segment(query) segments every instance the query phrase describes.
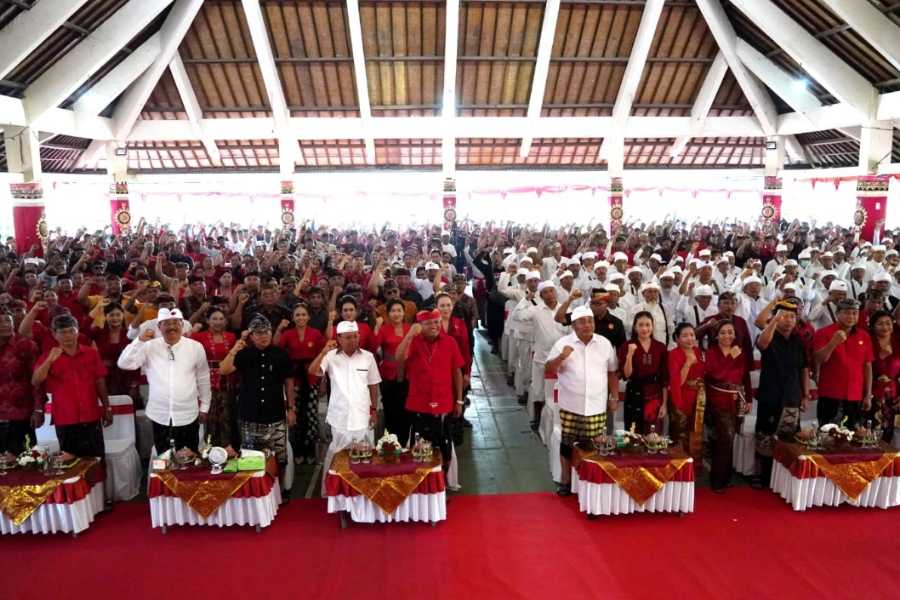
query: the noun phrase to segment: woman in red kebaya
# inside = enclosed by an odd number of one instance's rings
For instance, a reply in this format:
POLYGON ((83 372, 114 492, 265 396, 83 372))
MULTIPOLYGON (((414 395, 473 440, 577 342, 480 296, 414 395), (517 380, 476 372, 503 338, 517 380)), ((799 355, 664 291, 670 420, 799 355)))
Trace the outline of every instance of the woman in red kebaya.
POLYGON ((646 311, 640 311, 634 316, 631 339, 621 345, 617 351, 621 377, 626 381, 624 416, 626 429, 633 427, 640 433, 649 433, 652 425, 659 433, 667 410, 666 399, 667 395, 666 384, 668 379, 666 346, 661 342, 653 338, 654 323, 652 314, 646 311))
POLYGON ((93 325, 88 333, 99 353, 103 363, 107 370, 106 384, 109 395, 129 395, 136 399, 140 396, 137 392, 137 372, 118 369, 117 362, 120 354, 131 341, 127 337, 127 327, 125 323, 125 313, 123 307, 117 303, 109 303, 103 309, 105 317, 103 328, 97 328, 93 325))
POLYGON ((461 354, 466 364, 463 369, 464 385, 468 386, 470 380, 470 376, 473 357, 468 338, 468 332, 465 323, 461 318, 452 316, 453 306, 453 302, 449 294, 445 292, 441 292, 436 295, 436 308, 440 314, 441 318, 441 328, 443 332, 447 334, 456 341, 461 354))
POLYGON ((697 414, 698 399, 702 399, 701 406, 705 408, 705 400, 703 379, 705 370, 701 352, 698 347, 694 327, 687 323, 682 323, 675 327, 674 335, 677 346, 668 352, 668 372, 670 388, 669 401, 670 436, 674 442, 698 460, 702 443, 703 414, 697 414))
POLYGON ((380 373, 383 380, 380 384, 385 421, 385 429, 397 435, 401 445, 406 445, 409 433, 409 423, 405 408, 408 386, 404 373, 403 366, 397 359, 397 348, 411 328, 405 321, 405 307, 403 301, 395 298, 387 301, 385 307, 387 315, 387 323, 379 316, 376 321, 375 336, 375 346, 380 358, 380 373))
POLYGON ((206 313, 206 329, 192 334, 191 338, 201 344, 204 348, 210 369, 211 401, 206 424, 206 430, 215 446, 234 447, 240 446, 236 437, 236 416, 234 412, 234 377, 219 375, 219 364, 227 355, 236 342, 236 335, 226 330, 228 322, 224 312, 218 308, 212 308, 206 313))
POLYGON ((715 333, 716 343, 705 351, 705 387, 708 405, 713 417, 714 435, 710 478, 712 491, 721 494, 730 482, 732 467, 732 450, 738 417, 746 412, 746 391, 750 389, 747 363, 740 347, 735 344, 735 330, 732 323, 726 321, 719 324, 715 333))
POLYGON ((274 344, 287 351, 295 369, 296 406, 297 424, 294 428, 291 442, 293 447, 295 463, 300 464, 304 461, 313 465, 317 458, 316 452, 319 440, 318 387, 318 379, 309 375, 308 370, 311 363, 324 347, 326 341, 320 331, 309 326, 310 318, 309 308, 304 302, 295 306, 292 312, 293 328, 285 320, 279 324, 273 339, 274 344))
POLYGON ((900 373, 900 340, 894 333, 893 317, 887 311, 879 311, 872 314, 869 320, 874 356, 872 365, 873 393, 873 422, 879 423, 883 429, 883 440, 889 443, 893 440, 895 419, 898 413, 897 384, 900 373))

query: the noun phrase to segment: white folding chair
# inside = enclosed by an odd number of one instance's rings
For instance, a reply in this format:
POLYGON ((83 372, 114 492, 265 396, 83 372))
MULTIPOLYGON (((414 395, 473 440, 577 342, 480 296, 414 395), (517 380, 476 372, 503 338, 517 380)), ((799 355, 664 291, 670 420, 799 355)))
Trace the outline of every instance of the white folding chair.
POLYGON ((45 405, 44 423, 36 431, 36 443, 47 447, 50 453, 54 453, 59 452, 60 447, 55 428, 51 423, 52 419, 52 402, 48 402, 45 405))
POLYGON ((106 498, 114 500, 129 500, 138 495, 141 477, 141 466, 136 444, 134 404, 131 397, 126 395, 116 395, 108 397, 113 414, 113 422, 111 426, 104 429, 104 439, 107 470, 107 477, 105 482, 106 498))

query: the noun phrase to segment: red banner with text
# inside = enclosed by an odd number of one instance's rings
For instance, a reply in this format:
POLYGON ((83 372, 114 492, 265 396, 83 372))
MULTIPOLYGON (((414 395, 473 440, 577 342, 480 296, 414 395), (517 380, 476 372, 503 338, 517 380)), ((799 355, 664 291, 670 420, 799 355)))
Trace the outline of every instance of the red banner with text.
POLYGON ((854 224, 858 229, 861 240, 873 242, 883 235, 886 217, 886 213, 890 175, 872 175, 859 177, 857 181, 857 204, 854 216, 854 224))

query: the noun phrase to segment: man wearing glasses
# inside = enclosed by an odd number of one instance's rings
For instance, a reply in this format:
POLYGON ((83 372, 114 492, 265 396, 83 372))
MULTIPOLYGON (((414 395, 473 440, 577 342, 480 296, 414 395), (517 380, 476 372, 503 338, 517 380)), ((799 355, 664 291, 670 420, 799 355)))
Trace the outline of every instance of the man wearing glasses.
POLYGON ((180 310, 164 308, 159 311, 157 319, 158 331, 147 329, 124 349, 118 360, 119 368, 129 370, 145 369, 149 387, 149 396, 146 408, 146 416, 152 421, 154 442, 158 454, 170 446, 170 440, 174 440, 177 449, 188 448, 196 452, 199 440, 199 425, 205 422, 211 399, 210 374, 204 347, 199 343, 183 336, 184 319, 180 310))

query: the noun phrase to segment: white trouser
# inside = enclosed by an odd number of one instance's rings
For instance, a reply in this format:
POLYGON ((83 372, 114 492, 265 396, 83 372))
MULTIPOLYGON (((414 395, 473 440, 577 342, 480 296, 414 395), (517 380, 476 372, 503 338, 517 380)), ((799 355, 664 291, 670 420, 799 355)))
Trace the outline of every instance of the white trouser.
POLYGON ((509 336, 508 345, 507 371, 507 375, 513 375, 518 370, 519 350, 518 340, 516 339, 514 334, 509 336))
POLYGON ((509 353, 510 337, 508 331, 505 326, 501 337, 500 346, 500 355, 505 362, 508 358, 509 353))
POLYGON ((324 498, 326 494, 325 485, 326 478, 334 455, 338 452, 350 446, 354 440, 360 440, 367 439, 374 444, 374 431, 370 429, 360 430, 349 430, 343 429, 330 425, 332 438, 331 442, 327 449, 323 465, 323 469, 321 490, 321 494, 324 498))
POLYGON ((530 340, 526 339, 516 339, 518 362, 515 369, 515 391, 518 396, 523 395, 529 388, 531 381, 532 365, 532 344, 530 340))
MULTIPOLYGON (((545 363, 542 362, 532 361, 531 380, 529 395, 527 403, 527 410, 529 419, 535 419, 534 410, 534 402, 539 401, 544 402, 544 397, 545 379, 544 377, 545 363)), ((537 419, 541 416, 537 414, 537 419)))

